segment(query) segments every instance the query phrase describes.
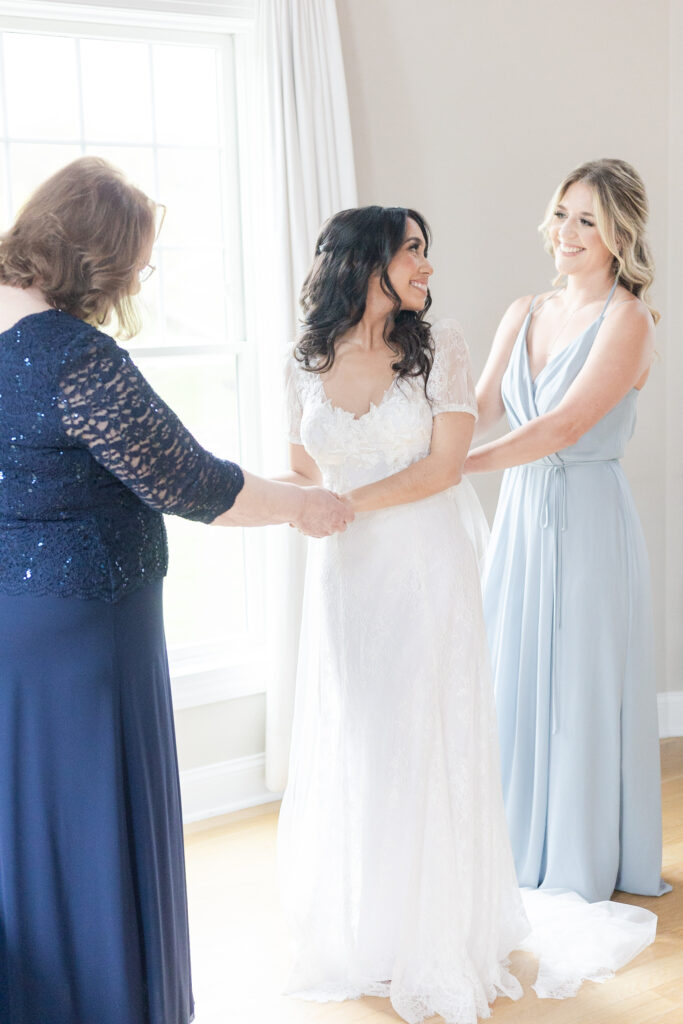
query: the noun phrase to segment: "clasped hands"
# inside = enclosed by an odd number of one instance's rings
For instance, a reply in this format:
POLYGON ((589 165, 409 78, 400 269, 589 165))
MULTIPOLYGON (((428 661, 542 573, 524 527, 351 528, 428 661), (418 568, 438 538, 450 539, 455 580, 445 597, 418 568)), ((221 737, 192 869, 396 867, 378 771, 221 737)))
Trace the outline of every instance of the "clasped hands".
POLYGON ((349 497, 338 495, 324 488, 316 486, 301 488, 301 504, 299 514, 290 524, 303 534, 316 538, 322 538, 344 530, 354 520, 354 511, 349 497))

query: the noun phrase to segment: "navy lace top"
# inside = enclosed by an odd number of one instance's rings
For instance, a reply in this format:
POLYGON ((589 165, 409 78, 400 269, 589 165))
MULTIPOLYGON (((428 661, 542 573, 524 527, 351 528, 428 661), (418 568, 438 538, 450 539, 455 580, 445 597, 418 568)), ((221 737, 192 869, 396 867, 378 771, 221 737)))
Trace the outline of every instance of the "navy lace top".
POLYGON ((109 336, 62 311, 50 310, 25 317, 0 336, 0 593, 33 595, 58 594, 115 601, 147 581, 164 577, 167 567, 167 547, 162 512, 208 523, 231 507, 244 482, 240 466, 218 459, 203 449, 144 379, 129 357, 109 336))

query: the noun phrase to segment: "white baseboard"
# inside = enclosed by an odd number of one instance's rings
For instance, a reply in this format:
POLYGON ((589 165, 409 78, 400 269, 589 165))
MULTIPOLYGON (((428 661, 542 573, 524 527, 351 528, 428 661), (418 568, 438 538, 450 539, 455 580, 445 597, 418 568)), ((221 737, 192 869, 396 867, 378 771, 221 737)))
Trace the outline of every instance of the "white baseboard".
MULTIPOLYGON (((184 771, 180 773, 183 808, 183 819, 186 824, 278 800, 282 794, 270 792, 265 786, 265 753, 248 756, 184 771)), ((658 693, 659 738, 683 737, 683 690, 658 693)))
POLYGON ((281 795, 267 790, 265 782, 265 753, 253 755, 183 771, 180 775, 184 822, 188 823, 225 814, 277 800, 281 795))
POLYGON ((662 692, 658 694, 659 738, 683 737, 683 690, 677 691, 662 692))

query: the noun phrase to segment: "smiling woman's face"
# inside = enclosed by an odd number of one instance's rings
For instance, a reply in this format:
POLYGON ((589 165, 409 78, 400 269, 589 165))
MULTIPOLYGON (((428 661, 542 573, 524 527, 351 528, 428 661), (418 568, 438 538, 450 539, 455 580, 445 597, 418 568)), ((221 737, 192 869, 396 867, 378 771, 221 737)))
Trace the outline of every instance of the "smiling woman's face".
POLYGON ((594 271, 605 271, 611 266, 613 255, 604 243, 596 224, 593 191, 584 181, 577 181, 570 186, 554 210, 549 235, 553 247, 556 267, 560 274, 587 273, 594 271))
POLYGON ((427 299, 429 278, 433 272, 433 267, 425 255, 426 241, 422 232, 416 221, 408 216, 406 224, 406 229, 403 243, 389 264, 387 271, 389 279, 401 302, 401 308, 418 312, 422 310, 427 299))

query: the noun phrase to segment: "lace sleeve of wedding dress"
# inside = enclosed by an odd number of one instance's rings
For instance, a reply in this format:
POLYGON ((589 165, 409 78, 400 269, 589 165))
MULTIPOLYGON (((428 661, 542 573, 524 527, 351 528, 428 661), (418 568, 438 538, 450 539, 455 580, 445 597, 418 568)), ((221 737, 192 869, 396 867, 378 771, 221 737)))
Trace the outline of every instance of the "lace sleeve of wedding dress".
POLYGON ((477 406, 475 389, 472 377, 469 350, 458 322, 449 318, 437 322, 432 329, 432 336, 434 347, 434 359, 427 386, 427 395, 431 403, 433 416, 445 412, 468 412, 477 418, 477 406))
POLYGON ((213 456, 201 446, 173 412, 152 389, 126 352, 108 335, 88 327, 69 343, 61 361, 58 401, 64 430, 72 440, 88 449, 93 458, 138 496, 145 504, 158 511, 208 523, 232 506, 244 482, 242 471, 236 464, 213 456))
POLYGON ((301 370, 294 356, 289 355, 285 367, 285 391, 286 401, 287 435, 289 442, 295 444, 301 444, 301 423, 303 410, 301 397, 298 386, 298 380, 301 370))

